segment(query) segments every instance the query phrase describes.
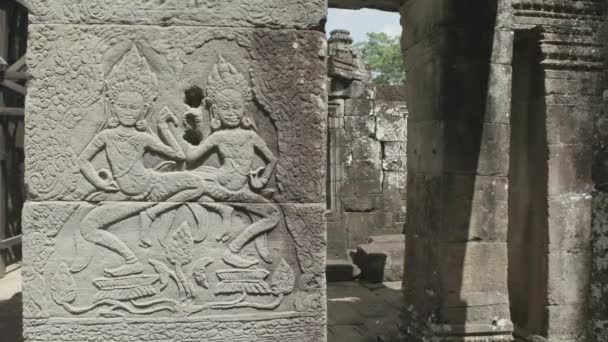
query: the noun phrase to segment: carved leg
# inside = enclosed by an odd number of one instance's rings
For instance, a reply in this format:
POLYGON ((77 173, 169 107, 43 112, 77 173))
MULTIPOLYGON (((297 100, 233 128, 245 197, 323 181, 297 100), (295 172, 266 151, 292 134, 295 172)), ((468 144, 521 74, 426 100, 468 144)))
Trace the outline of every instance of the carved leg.
MULTIPOLYGON (((223 258, 226 263, 236 267, 246 268, 255 265, 259 261, 244 258, 237 255, 251 240, 260 235, 268 233, 276 227, 280 220, 280 212, 275 204, 266 204, 264 205, 250 205, 245 206, 246 209, 262 217, 262 219, 250 225, 242 232, 229 244, 228 249, 225 253, 223 258)), ((269 250, 267 248, 260 248, 257 246, 261 257, 266 261, 271 259, 269 250)))
POLYGON ((147 248, 152 246, 152 239, 150 239, 150 231, 153 221, 159 216, 164 213, 180 206, 185 202, 193 201, 201 197, 205 192, 200 178, 191 174, 183 173, 163 173, 159 180, 165 184, 163 190, 170 195, 168 196, 161 194, 151 193, 149 200, 156 201, 165 201, 167 202, 154 204, 153 206, 140 214, 139 245, 142 247, 147 248))
POLYGON ((131 249, 124 244, 120 239, 113 234, 105 230, 112 225, 128 218, 136 215, 151 204, 142 204, 142 206, 137 206, 114 203, 110 204, 104 203, 97 207, 87 214, 81 223, 80 230, 84 239, 88 241, 106 248, 120 255, 125 259, 126 265, 113 269, 106 269, 105 273, 110 276, 124 276, 143 272, 143 267, 131 249))
MULTIPOLYGON (((234 208, 228 205, 217 203, 201 203, 202 206, 219 214, 222 221, 222 225, 223 227, 222 231, 227 232, 230 227, 232 221, 232 217, 234 210, 234 208)), ((217 238, 217 241, 222 241, 227 234, 228 233, 223 233, 225 234, 217 238)))

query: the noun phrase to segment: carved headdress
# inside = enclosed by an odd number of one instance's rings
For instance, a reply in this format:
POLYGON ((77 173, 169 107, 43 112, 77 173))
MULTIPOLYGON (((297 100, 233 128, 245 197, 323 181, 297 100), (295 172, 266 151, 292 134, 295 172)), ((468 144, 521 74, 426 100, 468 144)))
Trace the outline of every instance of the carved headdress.
POLYGON ((137 92, 144 98, 144 102, 149 105, 156 98, 158 90, 158 82, 156 76, 152 71, 145 58, 141 56, 136 46, 133 46, 114 66, 107 78, 106 84, 108 95, 110 101, 115 101, 119 94, 126 92, 137 92))
POLYGON ((249 101, 252 95, 252 91, 247 80, 233 65, 228 62, 220 55, 220 61, 214 65, 211 73, 208 78, 207 87, 207 94, 211 102, 215 102, 216 96, 225 90, 234 90, 241 94, 245 102, 249 101))

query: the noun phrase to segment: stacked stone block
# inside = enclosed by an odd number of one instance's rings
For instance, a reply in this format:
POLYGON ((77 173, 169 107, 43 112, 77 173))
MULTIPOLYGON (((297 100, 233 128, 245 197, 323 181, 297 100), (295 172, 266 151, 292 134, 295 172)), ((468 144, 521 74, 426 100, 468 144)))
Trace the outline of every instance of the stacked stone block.
POLYGON ((406 1, 401 11, 404 30, 402 43, 408 76, 408 186, 407 230, 404 284, 406 306, 405 339, 420 340, 427 338, 449 341, 510 341, 512 337, 507 281, 507 199, 509 163, 508 155, 510 102, 497 100, 509 98, 510 80, 501 77, 509 68, 510 59, 508 52, 509 34, 496 25, 498 11, 495 2, 480 1, 464 4, 453 1, 406 1))
POLYGON ((326 93, 326 46, 324 33, 316 31, 326 14, 325 1, 118 1, 30 1, 31 17, 27 69, 31 76, 26 112, 26 179, 29 197, 24 212, 24 335, 26 341, 219 341, 247 339, 270 341, 326 341, 325 277, 326 227, 325 213, 326 93))
POLYGON ((352 278, 352 265, 347 251, 356 249, 359 244, 366 243, 369 237, 374 235, 403 233, 405 217, 406 154, 407 107, 405 100, 405 88, 401 86, 374 85, 358 51, 352 48, 352 39, 348 31, 338 30, 331 33, 329 44, 329 81, 330 87, 329 102, 329 145, 328 206, 330 210, 328 221, 329 257, 337 269, 344 270, 345 277, 339 278, 343 280, 352 278))

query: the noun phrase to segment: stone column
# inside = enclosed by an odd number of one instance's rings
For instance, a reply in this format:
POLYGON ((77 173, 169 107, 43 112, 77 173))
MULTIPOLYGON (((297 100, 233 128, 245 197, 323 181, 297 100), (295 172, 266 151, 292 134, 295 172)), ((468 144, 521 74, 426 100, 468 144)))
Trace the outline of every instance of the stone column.
MULTIPOLYGON (((530 92, 528 114, 535 122, 528 148, 539 152, 530 161, 535 180, 530 186, 530 198, 537 204, 529 209, 533 223, 520 239, 529 246, 527 251, 519 250, 515 242, 512 246, 517 254, 529 256, 528 260, 521 260, 526 264, 528 280, 524 280, 528 298, 512 297, 513 318, 517 328, 517 337, 526 340, 534 340, 540 336, 550 341, 572 341, 587 340, 589 281, 591 266, 591 237, 593 140, 594 122, 601 110, 602 70, 599 35, 603 3, 595 1, 558 1, 550 3, 534 0, 513 1, 514 23, 516 38, 514 60, 521 61, 527 45, 533 50, 532 71, 526 70, 520 73, 531 74, 529 83, 534 89, 530 92)), ((522 85, 514 81, 514 91, 522 85)), ((598 295, 598 291, 592 291, 592 296, 598 295)), ((512 288, 517 287, 513 278, 512 288)), ((514 62, 514 69, 520 65, 514 62)))
POLYGON ((353 264, 348 253, 348 233, 344 224, 343 191, 345 178, 344 161, 345 145, 347 141, 345 131, 345 110, 346 104, 353 96, 353 89, 363 89, 361 79, 367 75, 360 70, 360 61, 353 57, 352 45, 353 41, 349 31, 342 30, 333 30, 328 41, 328 93, 329 97, 328 124, 328 157, 327 192, 328 214, 328 247, 327 276, 329 281, 352 281, 355 272, 353 264))
POLYGON ((26 112, 26 179, 29 199, 23 214, 24 238, 24 333, 26 342, 139 341, 226 341, 243 340, 326 342, 325 276, 326 232, 325 214, 326 68, 326 36, 317 30, 326 15, 326 3, 321 0, 190 1, 120 0, 60 1, 33 0, 27 64, 31 76, 26 112))
POLYGON ((509 63, 509 32, 494 31, 502 11, 494 1, 474 1, 408 0, 402 9, 404 31, 402 44, 408 72, 408 165, 405 288, 406 311, 404 332, 406 340, 475 341, 510 341, 512 332, 507 285, 507 208, 509 128, 508 120, 509 102, 495 102, 503 97, 509 99, 509 63))
POLYGON ((593 195, 592 206, 592 257, 591 290, 589 300, 589 309, 590 315, 588 323, 588 342, 608 342, 608 301, 605 300, 608 296, 608 245, 604 242, 608 236, 608 143, 608 96, 608 6, 605 6, 603 28, 601 37, 604 64, 602 111, 595 120, 595 137, 593 141, 594 157, 593 179, 596 186, 596 190, 593 195))

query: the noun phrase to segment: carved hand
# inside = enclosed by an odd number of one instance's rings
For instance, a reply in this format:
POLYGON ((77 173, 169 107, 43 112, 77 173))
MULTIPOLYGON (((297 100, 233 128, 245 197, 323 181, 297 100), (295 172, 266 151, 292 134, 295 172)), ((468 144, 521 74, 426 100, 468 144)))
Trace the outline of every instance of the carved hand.
POLYGON ((178 120, 177 118, 166 105, 161 111, 159 115, 159 124, 171 122, 176 126, 178 125, 178 120))
POLYGON ((98 179, 95 185, 101 190, 109 192, 115 192, 120 191, 120 189, 118 185, 114 180, 110 171, 105 169, 99 171, 98 175, 98 179))
POLYGON ((261 167, 256 170, 252 171, 251 171, 249 176, 250 178, 250 183, 253 189, 258 190, 260 190, 265 187, 268 181, 268 179, 262 176, 264 172, 265 168, 261 167))
POLYGON ((203 112, 201 107, 200 106, 195 108, 191 107, 188 105, 184 104, 185 108, 185 112, 183 114, 183 120, 187 121, 189 118, 193 118, 194 122, 198 123, 198 124, 202 123, 203 117, 203 112))

